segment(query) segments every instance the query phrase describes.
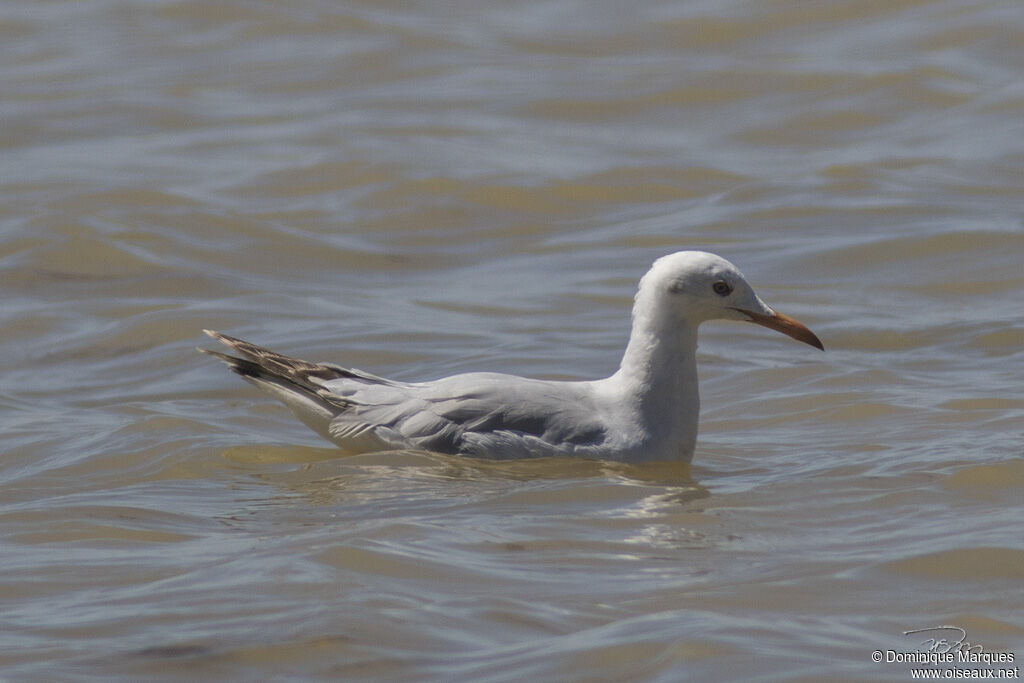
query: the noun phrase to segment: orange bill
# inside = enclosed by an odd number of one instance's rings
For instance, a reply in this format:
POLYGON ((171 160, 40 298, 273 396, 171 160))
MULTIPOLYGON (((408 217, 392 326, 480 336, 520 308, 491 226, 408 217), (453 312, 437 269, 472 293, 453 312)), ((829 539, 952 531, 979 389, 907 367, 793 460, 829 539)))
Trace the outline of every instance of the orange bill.
POLYGON ((748 316, 750 321, 779 332, 824 351, 824 346, 817 336, 803 324, 792 317, 776 312, 771 315, 764 314, 744 309, 737 308, 736 310, 748 316))

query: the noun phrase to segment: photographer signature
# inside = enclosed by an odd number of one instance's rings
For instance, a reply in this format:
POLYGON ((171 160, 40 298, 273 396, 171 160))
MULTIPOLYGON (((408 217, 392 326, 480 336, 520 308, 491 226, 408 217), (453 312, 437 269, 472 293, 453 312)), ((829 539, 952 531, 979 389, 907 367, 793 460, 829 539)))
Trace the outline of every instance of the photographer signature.
POLYGON ((926 633, 936 633, 933 637, 927 638, 918 646, 928 652, 946 653, 951 652, 963 652, 968 653, 973 652, 980 653, 984 651, 982 644, 973 644, 967 641, 967 633, 965 629, 951 625, 940 626, 904 631, 902 635, 908 635, 926 633))

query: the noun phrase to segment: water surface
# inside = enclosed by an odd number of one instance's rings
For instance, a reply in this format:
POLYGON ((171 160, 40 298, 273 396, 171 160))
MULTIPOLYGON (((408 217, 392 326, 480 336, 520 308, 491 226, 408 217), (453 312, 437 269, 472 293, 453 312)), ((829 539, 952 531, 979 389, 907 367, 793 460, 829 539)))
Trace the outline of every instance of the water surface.
POLYGON ((1017 2, 613 2, 212 4, 182 0, 8 3, 0 13, 0 205, 2 454, 0 473, 0 677, 16 680, 341 680, 448 681, 909 680, 907 665, 871 663, 871 651, 917 647, 902 631, 955 623, 986 649, 1024 652, 1023 399, 1024 123, 1024 16, 1017 2), (410 381, 477 369, 578 380, 611 374, 624 347, 634 283, 656 256, 686 247, 716 251, 739 265, 767 302, 809 324, 829 348, 825 355, 752 325, 709 323, 701 334, 702 429, 694 465, 636 467, 574 460, 491 463, 412 452, 341 457, 279 406, 193 350, 211 326, 298 357, 334 361, 410 381))

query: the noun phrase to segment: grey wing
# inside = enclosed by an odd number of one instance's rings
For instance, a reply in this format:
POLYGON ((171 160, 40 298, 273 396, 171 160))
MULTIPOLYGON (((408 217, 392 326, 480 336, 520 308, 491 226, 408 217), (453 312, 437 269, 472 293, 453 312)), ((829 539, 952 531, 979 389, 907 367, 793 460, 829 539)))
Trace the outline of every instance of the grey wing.
POLYGON ((335 417, 330 426, 331 436, 337 441, 372 435, 391 447, 412 447, 440 452, 511 458, 573 453, 604 441, 605 429, 597 417, 584 383, 548 382, 503 375, 477 373, 452 377, 432 382, 399 386, 366 386, 353 392, 350 384, 339 393, 353 400, 352 408, 335 417))

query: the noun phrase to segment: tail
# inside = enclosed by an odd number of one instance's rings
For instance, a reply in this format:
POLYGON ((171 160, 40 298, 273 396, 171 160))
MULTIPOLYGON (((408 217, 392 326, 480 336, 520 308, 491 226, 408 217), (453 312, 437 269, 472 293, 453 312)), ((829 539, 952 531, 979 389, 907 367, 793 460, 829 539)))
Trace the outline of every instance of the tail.
POLYGON ((257 346, 245 341, 211 330, 203 330, 207 335, 222 343, 242 357, 238 357, 202 348, 196 350, 224 361, 232 371, 289 406, 305 424, 328 438, 326 431, 331 419, 355 404, 323 387, 324 381, 346 377, 348 373, 344 369, 288 357, 257 346))

